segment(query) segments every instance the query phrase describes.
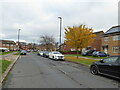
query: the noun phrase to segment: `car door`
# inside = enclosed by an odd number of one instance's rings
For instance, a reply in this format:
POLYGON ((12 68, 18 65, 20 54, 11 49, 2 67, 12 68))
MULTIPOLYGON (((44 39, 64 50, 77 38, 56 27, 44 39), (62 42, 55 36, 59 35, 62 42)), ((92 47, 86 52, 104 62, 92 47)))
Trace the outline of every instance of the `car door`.
POLYGON ((117 65, 116 72, 118 77, 120 80, 120 58, 119 56, 117 63, 118 61, 118 67, 117 65))
POLYGON ((103 59, 104 60, 100 63, 102 64, 99 64, 99 71, 102 73, 114 76, 118 77, 118 72, 117 72, 119 65, 117 59, 118 61, 118 57, 110 57, 103 59))

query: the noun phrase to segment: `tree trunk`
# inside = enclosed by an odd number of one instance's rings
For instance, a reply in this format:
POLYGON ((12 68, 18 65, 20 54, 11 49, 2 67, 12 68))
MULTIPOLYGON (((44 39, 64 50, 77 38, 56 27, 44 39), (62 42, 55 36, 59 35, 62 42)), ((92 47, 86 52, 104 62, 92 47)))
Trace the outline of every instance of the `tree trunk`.
POLYGON ((78 60, 78 55, 79 53, 77 48, 77 50, 77 58, 78 60))

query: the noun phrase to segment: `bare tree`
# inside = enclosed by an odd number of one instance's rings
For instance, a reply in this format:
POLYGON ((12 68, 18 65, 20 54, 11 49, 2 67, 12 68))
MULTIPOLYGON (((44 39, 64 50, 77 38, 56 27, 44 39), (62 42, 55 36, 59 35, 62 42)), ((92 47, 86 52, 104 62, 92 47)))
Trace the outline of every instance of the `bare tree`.
POLYGON ((40 37, 40 43, 45 46, 46 50, 48 50, 53 49, 55 44, 55 40, 53 36, 51 35, 43 35, 41 36, 40 37))

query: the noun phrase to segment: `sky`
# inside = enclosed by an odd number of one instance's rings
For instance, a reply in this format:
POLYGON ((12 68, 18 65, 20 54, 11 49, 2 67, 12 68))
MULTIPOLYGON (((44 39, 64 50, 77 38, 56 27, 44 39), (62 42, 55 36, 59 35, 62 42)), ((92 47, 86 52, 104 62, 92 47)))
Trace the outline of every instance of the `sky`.
POLYGON ((42 35, 53 35, 55 38, 56 42, 59 42, 59 24, 60 20, 58 18, 60 15, 62 18, 62 43, 64 40, 64 28, 68 26, 72 26, 75 25, 77 26, 81 24, 85 24, 88 27, 93 28, 94 32, 98 31, 102 31, 101 30, 105 32, 113 26, 119 25, 118 24, 118 1, 120 0, 0 0, 0 38, 6 40, 12 40, 17 41, 18 37, 17 38, 18 33, 18 29, 21 29, 20 34, 20 41, 30 42, 34 42, 38 43, 39 41, 39 37, 42 35))

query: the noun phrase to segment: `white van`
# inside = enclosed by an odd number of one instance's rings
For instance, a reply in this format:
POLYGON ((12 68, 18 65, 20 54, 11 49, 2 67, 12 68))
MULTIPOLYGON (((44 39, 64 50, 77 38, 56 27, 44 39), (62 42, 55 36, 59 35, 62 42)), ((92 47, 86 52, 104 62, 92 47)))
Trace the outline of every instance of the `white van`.
POLYGON ((10 50, 7 48, 0 48, 0 52, 8 52, 10 50))

